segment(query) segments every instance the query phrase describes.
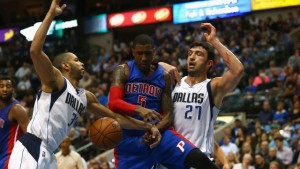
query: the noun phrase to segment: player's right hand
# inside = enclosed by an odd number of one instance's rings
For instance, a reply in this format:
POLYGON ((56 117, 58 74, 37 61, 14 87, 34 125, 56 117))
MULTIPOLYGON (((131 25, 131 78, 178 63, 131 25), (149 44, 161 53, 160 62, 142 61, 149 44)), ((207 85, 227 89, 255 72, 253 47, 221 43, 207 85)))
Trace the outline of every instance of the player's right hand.
POLYGON ((52 0, 51 6, 49 10, 49 12, 50 12, 55 16, 61 15, 65 8, 66 8, 66 4, 64 4, 60 5, 60 1, 62 0, 52 0))
POLYGON ((157 112, 153 110, 145 108, 141 106, 137 106, 135 110, 136 114, 137 114, 142 117, 145 122, 149 122, 148 121, 152 124, 154 125, 155 124, 154 121, 155 119, 157 123, 158 122, 162 119, 161 115, 157 112))
POLYGON ((159 66, 160 64, 166 72, 167 71, 171 76, 173 80, 174 78, 178 84, 179 83, 180 85, 181 81, 181 77, 179 72, 177 68, 176 67, 163 62, 159 62, 159 66))
POLYGON ((148 144, 146 145, 150 144, 150 147, 151 149, 156 147, 159 143, 161 141, 161 137, 162 137, 159 131, 155 125, 153 125, 150 130, 151 131, 147 131, 144 135, 141 141, 142 144, 148 144))

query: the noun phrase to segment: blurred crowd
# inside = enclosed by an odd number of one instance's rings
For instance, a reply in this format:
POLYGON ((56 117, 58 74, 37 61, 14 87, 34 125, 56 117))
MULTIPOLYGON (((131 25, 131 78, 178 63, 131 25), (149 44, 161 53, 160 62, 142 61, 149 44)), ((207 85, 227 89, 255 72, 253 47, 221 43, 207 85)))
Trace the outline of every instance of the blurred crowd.
MULTIPOLYGON (((226 98, 221 112, 225 113, 236 110, 246 112, 249 122, 245 127, 239 119, 235 119, 235 127, 225 129, 224 138, 217 140, 234 169, 238 169, 245 165, 258 169, 263 168, 281 169, 291 167, 300 169, 300 110, 300 44, 295 43, 290 35, 291 31, 296 30, 300 25, 300 9, 297 14, 291 12, 286 15, 278 14, 277 19, 270 17, 263 19, 258 18, 254 15, 247 17, 238 17, 234 18, 209 20, 216 28, 220 39, 243 63, 245 70, 244 76, 237 88, 226 98)), ((60 52, 71 51, 84 61, 86 69, 84 76, 80 81, 80 86, 94 92, 101 104, 106 105, 108 101, 108 93, 111 82, 111 74, 115 67, 124 62, 131 59, 131 42, 120 37, 113 45, 110 50, 100 47, 79 43, 75 30, 66 30, 62 39, 47 39, 44 50, 51 59, 60 52)), ((41 85, 32 65, 29 53, 30 43, 22 35, 16 35, 12 41, 0 44, 0 74, 15 77, 15 96, 28 111, 32 110, 36 94, 41 85)), ((187 24, 182 24, 179 29, 159 25, 151 34, 155 42, 157 53, 157 60, 165 62, 177 67, 183 77, 186 73, 186 50, 191 42, 203 40, 203 29, 187 24)), ((74 151, 90 143, 88 132, 89 125, 98 118, 86 113, 78 121, 69 136, 74 151)), ((105 166, 105 160, 101 160, 104 151, 92 145, 78 152, 91 168, 113 168, 112 162, 105 166)), ((221 57, 216 53, 215 63, 209 77, 221 76, 227 69, 221 57)))

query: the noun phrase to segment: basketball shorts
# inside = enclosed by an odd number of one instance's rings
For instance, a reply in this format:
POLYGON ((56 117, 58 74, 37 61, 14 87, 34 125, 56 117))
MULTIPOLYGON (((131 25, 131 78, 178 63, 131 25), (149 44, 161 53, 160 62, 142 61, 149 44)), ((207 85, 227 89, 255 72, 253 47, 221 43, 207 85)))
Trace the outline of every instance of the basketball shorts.
POLYGON ((33 169, 31 168, 40 169, 55 169, 57 168, 56 159, 53 153, 54 152, 49 152, 44 144, 43 144, 41 139, 29 133, 26 133, 16 142, 12 152, 8 167, 10 169, 33 169))
POLYGON ((123 137, 121 143, 114 149, 115 161, 116 169, 140 169, 142 168, 149 169, 155 164, 160 163, 170 169, 184 169, 184 162, 186 157, 190 151, 197 147, 190 142, 181 135, 173 130, 167 130, 162 134, 162 138, 159 144, 154 148, 150 149, 149 145, 145 145, 141 143, 142 136, 130 136, 132 137, 127 136, 123 137))

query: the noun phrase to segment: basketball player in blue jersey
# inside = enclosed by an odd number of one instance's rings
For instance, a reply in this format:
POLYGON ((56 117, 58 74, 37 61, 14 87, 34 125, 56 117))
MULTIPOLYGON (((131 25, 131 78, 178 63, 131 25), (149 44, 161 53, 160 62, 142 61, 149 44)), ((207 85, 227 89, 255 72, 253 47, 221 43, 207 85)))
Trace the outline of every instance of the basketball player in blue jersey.
MULTIPOLYGON (((216 30, 214 26, 209 23, 202 23, 201 27, 207 29, 209 33, 204 33, 204 37, 206 38, 207 42, 195 42, 190 45, 190 49, 188 50, 187 65, 188 75, 182 78, 175 87, 172 93, 172 98, 174 110, 174 124, 175 130, 184 136, 197 146, 201 149, 200 150, 210 157, 213 153, 215 141, 214 140, 214 122, 215 122, 224 97, 228 93, 232 91, 236 87, 243 75, 244 67, 237 57, 220 42, 216 36, 216 30), (217 50, 229 69, 222 77, 218 77, 210 79, 206 76, 213 65, 215 53, 214 52, 214 48, 217 50)), ((167 70, 172 71, 172 73, 178 80, 178 73, 174 67, 164 63, 160 64, 167 70)), ((228 164, 224 161, 225 157, 222 151, 218 151, 218 158, 223 159, 224 168, 229 169, 228 164)))
POLYGON ((64 53, 57 56, 52 63, 46 54, 42 50, 49 27, 54 18, 62 13, 66 5, 60 5, 60 0, 52 0, 52 4, 41 25, 37 31, 32 42, 30 50, 31 58, 36 71, 40 78, 42 83, 42 87, 36 97, 32 118, 27 127, 27 133, 22 136, 16 143, 10 158, 9 169, 30 169, 34 168, 41 169, 57 169, 56 158, 53 153, 69 132, 71 128, 78 118, 86 109, 91 112, 103 116, 111 117, 117 120, 120 125, 124 128, 146 130, 152 133, 155 138, 154 145, 158 143, 160 135, 159 131, 156 127, 144 122, 130 117, 117 114, 100 104, 94 94, 78 87, 78 83, 84 73, 83 63, 72 53, 64 53))
POLYGON ((173 130, 169 129, 173 119, 171 93, 172 88, 171 83, 171 76, 158 65, 152 64, 155 53, 153 40, 147 35, 143 34, 138 36, 133 40, 132 52, 134 59, 124 64, 120 65, 114 70, 113 81, 110 91, 109 108, 116 112, 132 116, 137 119, 142 119, 155 124, 162 134, 161 142, 154 148, 143 143, 151 143, 151 137, 143 140, 143 136, 146 131, 128 130, 123 130, 123 137, 119 145, 115 149, 115 164, 117 169, 138 169, 142 168, 149 169, 156 163, 161 163, 171 169, 180 169, 192 167, 199 168, 207 168, 212 169, 217 168, 209 158, 185 138, 173 130), (158 112, 162 114, 162 120, 158 122, 155 114, 158 112))
POLYGON ((20 105, 18 101, 13 98, 13 91, 14 93, 13 82, 10 77, 2 76, 0 78, 0 169, 8 169, 8 164, 10 157, 12 151, 15 143, 24 132, 26 132, 26 129, 29 122, 29 116, 28 118, 25 108, 20 105))

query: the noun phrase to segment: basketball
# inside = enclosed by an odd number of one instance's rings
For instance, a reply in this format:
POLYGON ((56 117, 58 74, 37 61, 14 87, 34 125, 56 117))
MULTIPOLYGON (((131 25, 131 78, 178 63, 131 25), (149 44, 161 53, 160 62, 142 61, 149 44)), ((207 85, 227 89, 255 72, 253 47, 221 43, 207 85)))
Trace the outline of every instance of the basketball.
POLYGON ((109 149, 113 148, 120 143, 122 136, 122 129, 117 121, 111 118, 106 117, 104 118, 100 118, 93 123, 90 127, 89 132, 90 138, 93 143, 94 144, 101 148, 105 149, 109 149))

